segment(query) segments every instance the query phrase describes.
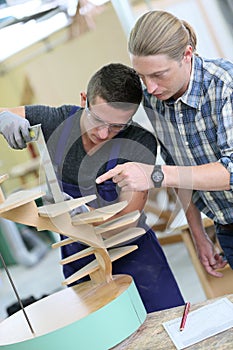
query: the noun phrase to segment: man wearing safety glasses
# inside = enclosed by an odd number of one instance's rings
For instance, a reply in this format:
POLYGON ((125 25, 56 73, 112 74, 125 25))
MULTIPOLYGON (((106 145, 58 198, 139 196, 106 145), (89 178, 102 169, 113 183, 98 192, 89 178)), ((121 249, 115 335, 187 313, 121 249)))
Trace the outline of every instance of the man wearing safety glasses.
MULTIPOLYGON (((109 180, 99 185, 96 184, 95 179, 118 164, 122 164, 129 161, 151 164, 155 163, 157 145, 154 136, 132 120, 133 117, 139 106, 142 98, 142 89, 139 77, 134 70, 121 64, 110 64, 103 67, 93 75, 88 84, 87 94, 83 95, 86 104, 84 108, 71 105, 64 105, 58 108, 38 105, 4 109, 0 116, 0 132, 6 139, 12 148, 19 149, 26 147, 26 143, 30 140, 29 130, 30 125, 41 124, 44 135, 56 173, 61 185, 62 191, 75 198, 92 194, 96 194, 98 198, 89 204, 93 209, 124 200, 128 201, 128 206, 115 216, 120 216, 138 209, 141 215, 137 225, 146 228, 146 234, 136 239, 131 243, 139 246, 137 250, 113 263, 113 274, 129 274, 133 277, 147 312, 151 312, 176 306, 182 305, 184 301, 163 252, 153 231, 145 223, 146 218, 143 209, 147 199, 147 191, 129 192, 121 192, 113 181, 109 180)), ((65 265, 63 271, 66 278, 87 264, 93 258, 90 256, 65 265)), ((85 248, 82 244, 76 242, 61 248, 63 258, 73 254, 85 248)))

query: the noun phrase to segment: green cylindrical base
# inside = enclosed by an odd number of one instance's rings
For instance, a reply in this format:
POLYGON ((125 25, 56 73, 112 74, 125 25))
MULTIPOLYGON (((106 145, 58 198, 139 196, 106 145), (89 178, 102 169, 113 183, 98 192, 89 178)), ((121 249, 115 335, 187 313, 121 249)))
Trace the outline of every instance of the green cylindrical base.
POLYGON ((70 350, 107 350, 122 341, 134 332, 144 321, 146 317, 146 312, 135 285, 131 277, 126 275, 114 276, 114 281, 97 287, 89 282, 82 283, 81 285, 63 290, 39 301, 25 308, 30 321, 35 332, 34 337, 23 317, 21 310, 7 319, 0 323, 0 349, 13 350, 52 350, 50 349, 63 350, 66 348, 70 350), (23 331, 18 328, 24 327, 23 331), (121 282, 123 277, 123 288, 121 282), (118 288, 118 281, 120 284, 118 288))

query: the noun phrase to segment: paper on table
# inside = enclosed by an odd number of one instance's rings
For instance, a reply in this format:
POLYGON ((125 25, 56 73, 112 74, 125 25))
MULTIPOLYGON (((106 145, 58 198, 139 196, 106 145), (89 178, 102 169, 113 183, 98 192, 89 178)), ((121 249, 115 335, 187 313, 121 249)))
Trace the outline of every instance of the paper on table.
POLYGON ((185 327, 182 333, 179 329, 182 316, 164 323, 163 325, 173 342, 178 350, 183 349, 189 346, 214 335, 230 328, 233 327, 233 304, 227 298, 223 298, 208 305, 204 306, 199 309, 189 313, 187 319, 185 327))

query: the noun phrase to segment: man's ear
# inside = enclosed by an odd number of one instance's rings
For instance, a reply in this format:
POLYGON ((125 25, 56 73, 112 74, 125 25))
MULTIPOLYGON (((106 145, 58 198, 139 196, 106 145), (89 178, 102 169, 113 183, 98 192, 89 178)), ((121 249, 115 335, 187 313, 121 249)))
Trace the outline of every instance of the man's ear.
POLYGON ((188 62, 190 62, 192 58, 193 53, 193 49, 191 45, 188 45, 186 48, 184 55, 184 60, 188 62))
POLYGON ((87 95, 86 96, 86 92, 81 92, 80 95, 80 105, 83 109, 85 107, 87 95))

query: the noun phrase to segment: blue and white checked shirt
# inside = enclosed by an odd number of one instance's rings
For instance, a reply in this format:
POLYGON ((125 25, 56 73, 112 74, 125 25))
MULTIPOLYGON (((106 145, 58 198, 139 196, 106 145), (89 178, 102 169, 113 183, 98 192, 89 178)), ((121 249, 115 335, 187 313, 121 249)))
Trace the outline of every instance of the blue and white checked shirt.
POLYGON ((155 133, 161 146, 161 154, 166 164, 174 165, 189 166, 205 164, 218 161, 222 162, 231 174, 230 181, 231 189, 228 191, 193 191, 193 201, 199 209, 209 217, 215 221, 222 224, 233 223, 233 92, 233 64, 223 59, 209 60, 201 58, 193 55, 192 72, 188 90, 176 101, 172 100, 162 101, 151 95, 145 89, 145 95, 144 104, 148 115, 155 129, 155 133), (148 110, 153 107, 154 113, 148 110))

